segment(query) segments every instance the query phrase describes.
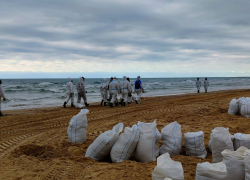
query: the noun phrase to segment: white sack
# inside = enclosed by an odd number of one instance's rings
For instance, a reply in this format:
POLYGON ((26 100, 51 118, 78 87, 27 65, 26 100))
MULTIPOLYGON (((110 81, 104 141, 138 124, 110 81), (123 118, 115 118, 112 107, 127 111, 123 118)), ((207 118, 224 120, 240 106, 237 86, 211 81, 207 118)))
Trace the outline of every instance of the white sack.
POLYGON ((250 150, 246 150, 245 153, 246 151, 246 156, 244 160, 245 170, 245 180, 250 180, 250 150))
POLYGON ((137 144, 139 140, 139 135, 140 131, 138 126, 134 124, 132 128, 126 127, 124 133, 121 134, 116 141, 111 150, 110 155, 112 162, 120 162, 125 160, 129 160, 136 148, 137 144))
POLYGON ((245 180, 245 170, 244 159, 246 154, 245 151, 248 150, 246 147, 242 146, 240 148, 235 151, 231 151, 227 149, 225 150, 221 153, 223 156, 223 163, 226 164, 227 172, 226 180, 245 180))
POLYGON ((170 178, 174 180, 184 180, 184 174, 182 165, 180 162, 174 161, 171 159, 169 153, 165 153, 157 158, 157 165, 152 172, 152 179, 155 180, 163 180, 167 177, 168 178, 170 178))
POLYGON ((135 159, 140 162, 145 162, 156 161, 156 158, 159 154, 158 142, 159 142, 161 138, 161 134, 159 132, 157 128, 156 120, 152 123, 144 123, 139 121, 138 124, 139 129, 140 127, 140 136, 135 153, 135 159))
POLYGON ((196 169, 196 173, 195 180, 225 180, 224 178, 226 177, 227 173, 226 165, 222 162, 218 163, 211 163, 205 162, 203 163, 198 163, 196 169))
POLYGON ((239 114, 241 110, 241 108, 245 99, 245 97, 242 97, 238 99, 239 105, 239 114))
MULTIPOLYGON (((208 144, 209 151, 212 153, 211 144, 211 137, 208 144)), ((235 139, 234 135, 229 135, 231 136, 231 140, 233 143, 234 145, 234 139, 235 139)))
POLYGON ((81 103, 77 103, 75 104, 75 108, 81 109, 86 107, 84 106, 86 105, 79 104, 81 103))
POLYGON ((86 114, 90 113, 88 112, 90 111, 86 109, 82 109, 77 115, 71 118, 67 131, 68 137, 70 142, 75 143, 84 143, 86 140, 87 122, 87 118, 86 114))
POLYGON ((228 114, 235 115, 239 113, 239 101, 235 99, 232 99, 229 106, 228 113, 228 114))
POLYGON ((189 156, 198 156, 203 158, 204 159, 206 158, 207 154, 207 152, 205 148, 204 141, 204 133, 201 131, 197 132, 189 132, 184 134, 185 145, 186 151, 186 155, 189 156))
POLYGON ((180 125, 176 122, 174 122, 169 124, 162 129, 161 130, 162 142, 163 140, 162 145, 160 148, 160 155, 166 153, 167 151, 170 155, 171 156, 179 155, 181 151, 182 147, 182 138, 181 125, 180 125))
POLYGON ((240 110, 240 114, 245 117, 248 118, 250 117, 250 104, 249 99, 245 99, 242 103, 242 105, 240 110))
POLYGON ((249 149, 250 149, 250 134, 248 134, 236 133, 234 136, 234 150, 236 150, 240 147, 243 146, 249 149))
POLYGON ((212 151, 212 155, 213 161, 214 163, 221 162, 223 158, 221 152, 225 150, 226 149, 228 149, 232 151, 234 150, 233 145, 231 138, 231 136, 228 129, 229 128, 217 127, 213 129, 211 134, 210 137, 210 147, 212 151))
POLYGON ((115 126, 114 126, 112 130, 109 130, 105 132, 98 136, 92 144, 87 149, 85 157, 90 157, 98 161, 104 159, 110 152, 113 145, 117 139, 119 135, 119 134, 123 129, 123 123, 120 123, 115 126))

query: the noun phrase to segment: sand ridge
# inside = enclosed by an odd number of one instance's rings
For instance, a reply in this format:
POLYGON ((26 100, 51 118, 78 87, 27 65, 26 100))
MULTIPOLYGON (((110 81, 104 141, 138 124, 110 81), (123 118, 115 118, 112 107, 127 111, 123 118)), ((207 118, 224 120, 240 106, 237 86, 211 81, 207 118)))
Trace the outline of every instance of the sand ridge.
POLYGON ((231 99, 242 97, 250 97, 249 90, 236 90, 232 91, 221 91, 208 93, 192 94, 173 96, 165 96, 142 98, 142 104, 132 104, 126 107, 109 108, 98 105, 89 106, 87 137, 85 144, 76 144, 68 142, 67 131, 68 124, 72 116, 76 115, 80 109, 56 107, 31 109, 10 111, 2 111, 6 116, 0 118, 0 179, 106 179, 151 179, 151 173, 157 162, 144 163, 136 162, 132 160, 119 163, 111 163, 109 156, 102 162, 98 162, 89 158, 84 157, 86 151, 89 145, 103 132, 110 129, 119 122, 123 122, 125 127, 130 127, 139 121, 146 122, 152 122, 157 118, 157 127, 159 131, 169 123, 176 121, 181 125, 182 134, 189 132, 203 131, 205 138, 205 145, 208 152, 208 156, 204 161, 202 158, 185 156, 184 139, 181 155, 172 157, 173 160, 181 162, 184 169, 185 180, 190 180, 195 178, 195 172, 197 163, 204 162, 212 162, 212 156, 208 149, 208 142, 210 138, 211 130, 216 127, 228 127, 231 134, 239 132, 249 134, 249 126, 248 119, 241 116, 237 116, 229 115, 227 112, 231 99))

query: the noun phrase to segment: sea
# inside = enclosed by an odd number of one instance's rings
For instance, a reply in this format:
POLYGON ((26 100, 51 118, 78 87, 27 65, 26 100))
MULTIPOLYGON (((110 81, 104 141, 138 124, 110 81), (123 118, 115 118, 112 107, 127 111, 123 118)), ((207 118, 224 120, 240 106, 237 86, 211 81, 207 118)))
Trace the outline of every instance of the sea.
MULTIPOLYGON (((66 84, 69 80, 66 78, 64 79, 2 79, 2 86, 5 93, 6 101, 2 101, 2 111, 6 110, 23 109, 31 108, 48 107, 61 106, 62 108, 63 103, 66 99, 66 84)), ((142 95, 142 97, 164 96, 173 95, 185 94, 190 93, 196 93, 197 91, 195 86, 196 78, 141 78, 145 91, 142 95)), ((208 78, 210 85, 207 91, 213 91, 235 89, 250 89, 250 77, 212 77, 208 78)), ((87 99, 88 103, 99 102, 101 101, 100 89, 99 88, 104 79, 101 78, 86 78, 85 82, 87 94, 87 99)), ((75 103, 77 100, 77 93, 75 85, 78 81, 78 78, 72 78, 74 86, 74 97, 75 103)), ((130 81, 133 88, 135 79, 131 78, 130 81)), ((201 92, 204 92, 204 86, 201 87, 201 92)), ((199 78, 203 82, 205 78, 199 78)), ((122 81, 122 78, 119 78, 118 81, 122 81)), ((105 78, 108 80, 110 78, 105 78)), ((135 93, 132 94, 135 96, 135 93)))

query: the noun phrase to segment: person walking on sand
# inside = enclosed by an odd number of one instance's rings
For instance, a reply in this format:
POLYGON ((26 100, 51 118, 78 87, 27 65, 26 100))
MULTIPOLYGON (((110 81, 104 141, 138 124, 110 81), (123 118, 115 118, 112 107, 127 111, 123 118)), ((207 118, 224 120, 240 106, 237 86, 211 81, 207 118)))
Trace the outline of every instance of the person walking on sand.
POLYGON ((66 90, 67 100, 64 102, 63 107, 66 108, 66 105, 71 98, 71 107, 75 107, 74 104, 74 99, 73 84, 71 79, 69 76, 68 80, 69 80, 66 84, 66 90))
POLYGON ((200 83, 199 78, 197 78, 196 85, 198 94, 200 92, 201 82, 200 83))
POLYGON ((0 79, 0 116, 4 116, 3 115, 1 112, 1 98, 3 98, 4 102, 6 100, 5 97, 4 92, 2 86, 2 82, 0 79))
MULTIPOLYGON (((132 96, 132 90, 131 90, 131 92, 128 93, 128 104, 130 104, 131 103, 134 102, 134 97, 132 96)), ((127 81, 129 82, 129 85, 131 87, 130 78, 129 77, 126 77, 127 81)), ((132 88, 131 88, 132 89, 132 88)))
POLYGON ((103 82, 100 87, 100 91, 102 98, 101 104, 99 105, 102 105, 104 101, 104 106, 106 106, 107 100, 107 96, 108 86, 107 81, 104 77, 103 82))
POLYGON ((120 83, 120 89, 122 97, 121 100, 121 106, 126 106, 126 103, 128 103, 128 93, 131 93, 132 92, 131 85, 129 82, 128 80, 127 82, 126 76, 124 76, 122 81, 120 83))
POLYGON ((78 94, 77 104, 78 103, 79 103, 81 102, 81 98, 83 98, 85 106, 87 107, 89 104, 87 103, 87 99, 86 95, 87 91, 85 89, 85 81, 84 83, 85 78, 84 77, 80 77, 78 82, 77 83, 76 87, 78 94))
POLYGON ((204 83, 205 94, 206 93, 207 93, 208 88, 209 84, 209 80, 208 82, 207 78, 205 78, 204 83))
POLYGON ((141 102, 141 97, 142 93, 144 90, 143 85, 140 79, 140 76, 137 76, 137 80, 134 82, 135 86, 135 91, 137 94, 136 100, 135 100, 137 104, 141 102))
POLYGON ((113 76, 112 78, 111 76, 110 81, 108 85, 109 95, 108 101, 110 102, 112 98, 112 95, 109 89, 110 85, 113 80, 113 76))
POLYGON ((113 103, 115 103, 116 107, 118 105, 117 98, 118 93, 120 92, 120 88, 118 84, 118 78, 116 77, 114 77, 113 81, 110 83, 109 90, 112 96, 112 98, 110 102, 110 106, 111 108, 113 107, 113 103))

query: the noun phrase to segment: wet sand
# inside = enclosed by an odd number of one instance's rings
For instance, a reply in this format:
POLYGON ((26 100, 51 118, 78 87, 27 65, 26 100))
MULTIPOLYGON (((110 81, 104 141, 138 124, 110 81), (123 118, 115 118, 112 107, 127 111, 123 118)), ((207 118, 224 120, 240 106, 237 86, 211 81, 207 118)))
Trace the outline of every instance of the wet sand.
POLYGON ((184 139, 181 155, 172 157, 173 160, 181 162, 184 169, 185 180, 191 180, 195 179, 196 164, 202 162, 212 162, 212 156, 208 149, 208 142, 210 138, 211 130, 216 127, 228 127, 231 134, 239 132, 249 134, 250 124, 250 119, 240 116, 234 116, 227 113, 230 101, 234 98, 245 97, 250 97, 250 90, 227 90, 207 93, 142 98, 142 104, 136 104, 134 103, 126 107, 111 108, 98 105, 93 105, 89 106, 87 138, 85 144, 79 144, 69 143, 67 133, 68 124, 72 116, 77 114, 79 110, 68 106, 67 108, 57 107, 30 109, 21 110, 3 111, 4 117, 0 117, 0 179, 12 179, 16 180, 23 179, 106 179, 114 180, 119 179, 133 179, 152 180, 151 173, 157 162, 144 163, 136 162, 132 160, 114 164, 107 158, 102 162, 98 162, 89 158, 84 157, 86 151, 89 145, 97 138, 100 133, 110 129, 119 122, 123 122, 125 127, 131 126, 139 121, 148 122, 152 122, 157 118, 157 128, 160 130, 171 122, 176 121, 181 125, 182 133, 191 132, 203 131, 205 136, 205 144, 208 154, 206 159, 185 156, 184 139))

